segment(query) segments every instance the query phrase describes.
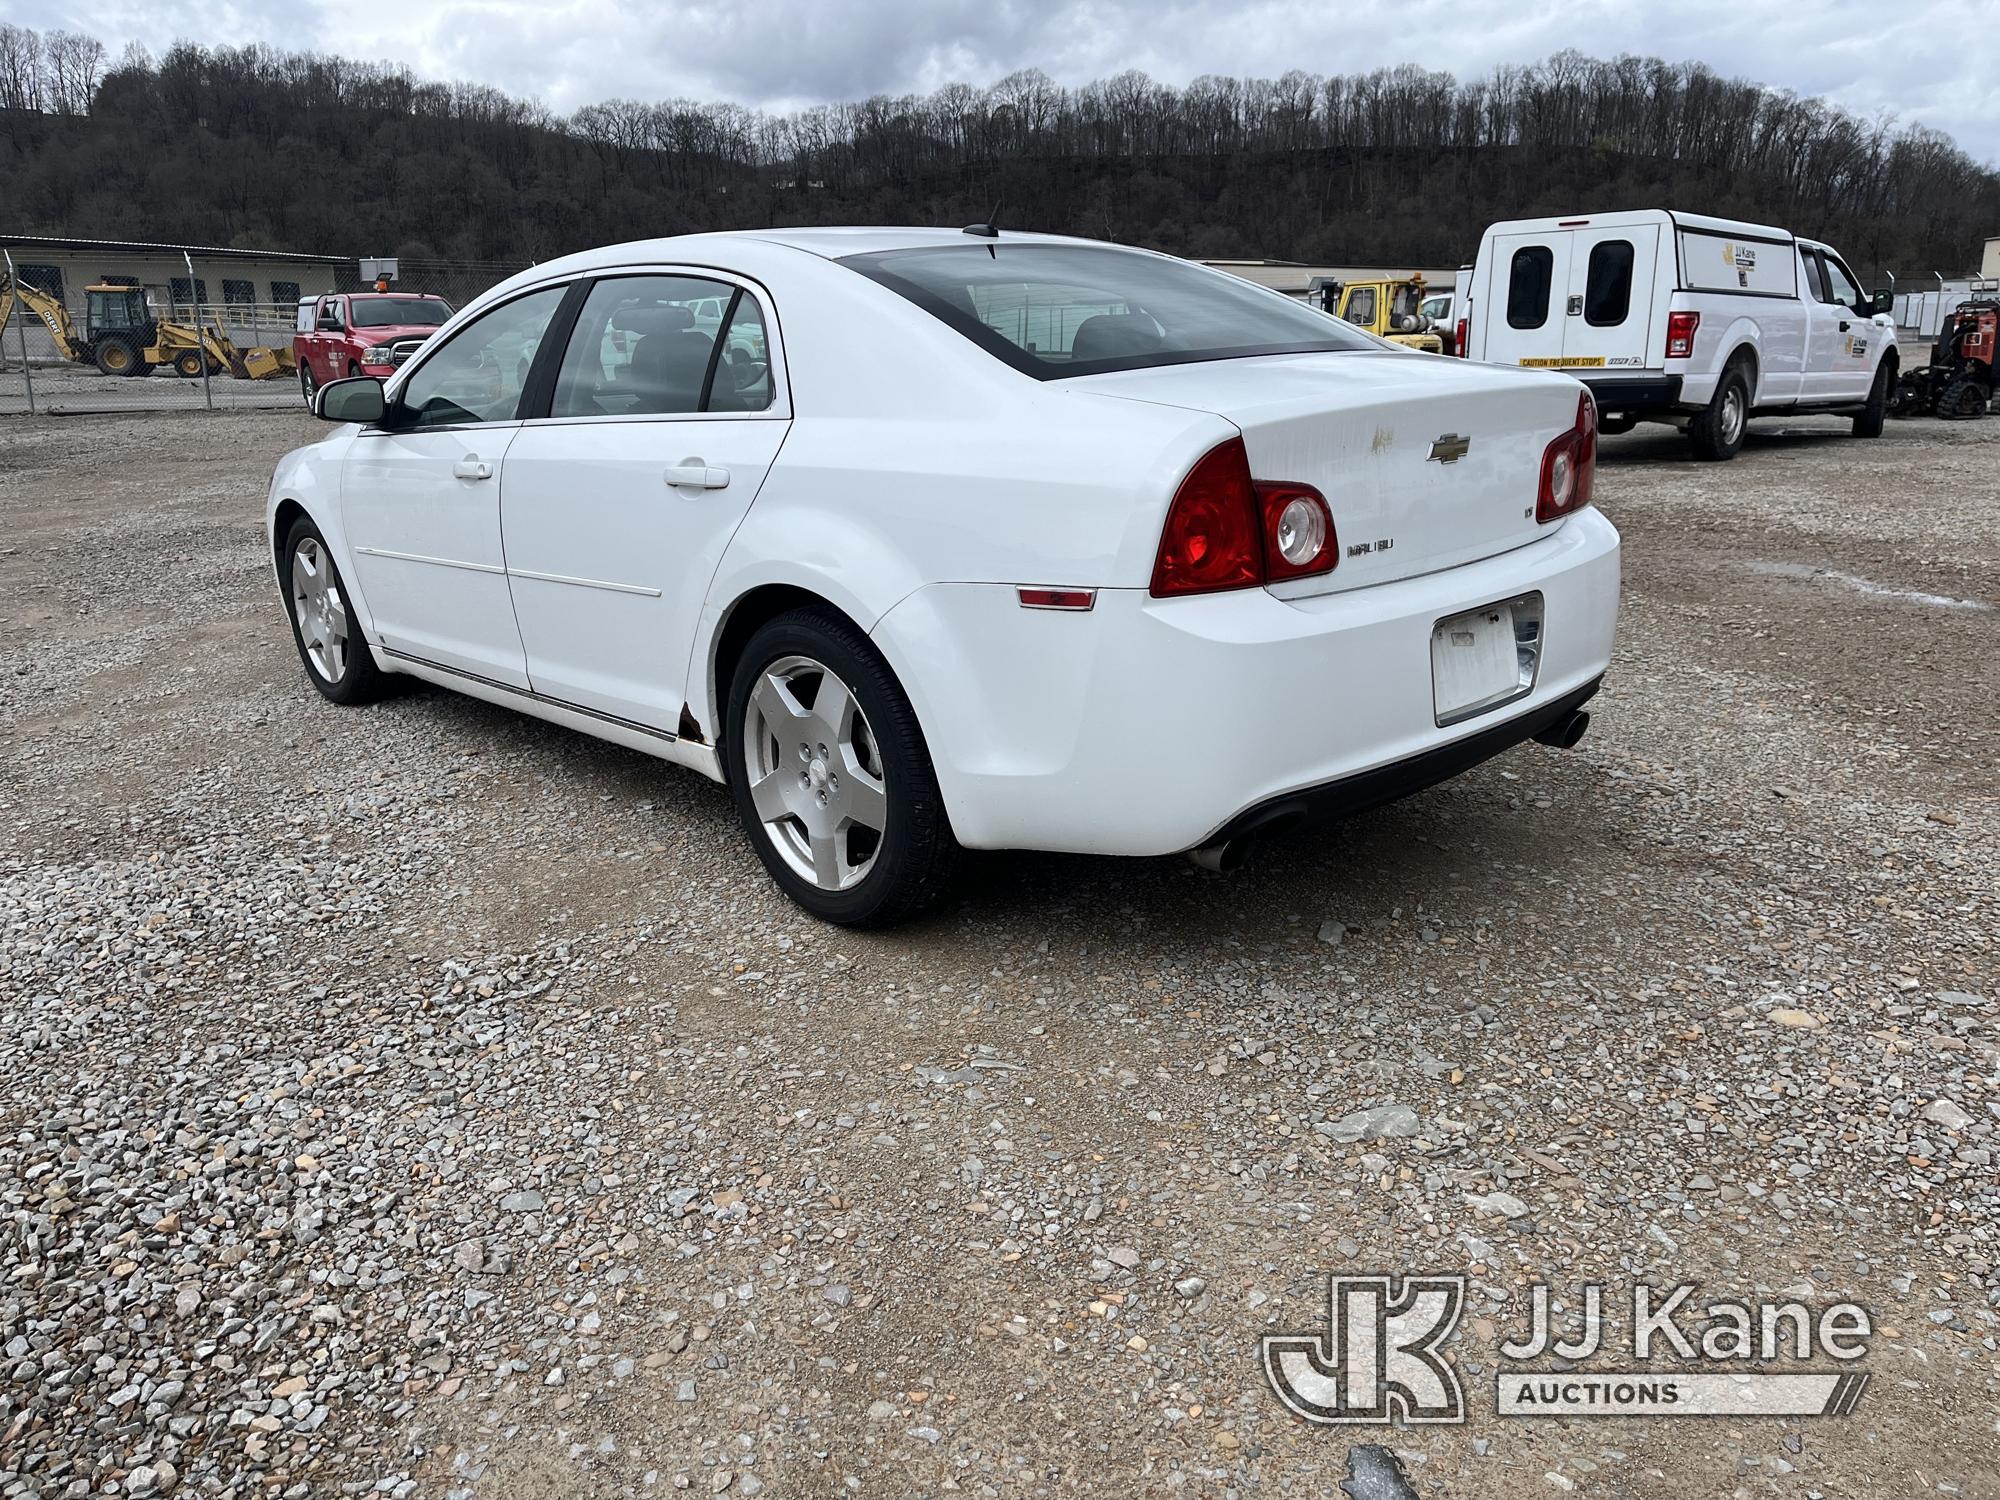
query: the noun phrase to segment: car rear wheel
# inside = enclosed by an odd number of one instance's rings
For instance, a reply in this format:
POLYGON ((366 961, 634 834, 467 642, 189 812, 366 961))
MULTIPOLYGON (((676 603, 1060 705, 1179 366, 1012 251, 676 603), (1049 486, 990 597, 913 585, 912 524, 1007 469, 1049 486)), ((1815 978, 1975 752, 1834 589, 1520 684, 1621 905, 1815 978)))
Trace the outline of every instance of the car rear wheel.
POLYGON ((1751 403, 1750 387, 1745 366, 1739 362, 1731 364, 1725 371, 1709 403, 1691 422, 1688 430, 1695 457, 1707 461, 1723 461, 1733 458, 1743 445, 1751 403))
POLYGON ((732 678, 727 723, 737 731, 724 750, 737 811, 768 871, 791 898, 823 920, 847 926, 885 926, 918 912, 945 888, 958 851, 915 712, 887 664, 861 633, 830 611, 807 609, 787 613, 761 627, 746 645, 732 678))
POLYGON ((309 408, 313 404, 317 387, 309 362, 302 361, 299 365, 299 373, 302 395, 309 408))
POLYGON ((343 582, 324 539, 310 520, 302 517, 291 528, 285 546, 282 574, 287 605, 299 655, 314 686, 328 699, 346 706, 367 702, 380 695, 385 681, 351 612, 343 582))

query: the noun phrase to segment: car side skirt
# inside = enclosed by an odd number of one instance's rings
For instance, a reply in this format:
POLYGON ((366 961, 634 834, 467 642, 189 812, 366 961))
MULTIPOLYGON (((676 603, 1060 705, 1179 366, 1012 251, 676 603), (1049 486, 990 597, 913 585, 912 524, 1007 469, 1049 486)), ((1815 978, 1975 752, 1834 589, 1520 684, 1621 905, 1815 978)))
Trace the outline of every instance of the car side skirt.
POLYGON ((717 747, 687 739, 664 731, 517 688, 375 644, 384 666, 448 688, 696 771, 716 783, 726 781, 717 747))

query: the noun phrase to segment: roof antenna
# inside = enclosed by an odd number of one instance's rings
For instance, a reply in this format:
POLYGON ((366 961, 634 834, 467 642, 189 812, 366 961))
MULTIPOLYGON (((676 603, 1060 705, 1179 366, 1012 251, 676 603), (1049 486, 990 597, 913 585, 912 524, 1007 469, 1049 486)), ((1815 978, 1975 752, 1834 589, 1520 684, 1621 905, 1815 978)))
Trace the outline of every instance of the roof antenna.
POLYGON ((1000 210, 1005 198, 997 199, 986 221, 965 226, 962 233, 988 239, 995 239, 999 237, 998 221, 1000 210))

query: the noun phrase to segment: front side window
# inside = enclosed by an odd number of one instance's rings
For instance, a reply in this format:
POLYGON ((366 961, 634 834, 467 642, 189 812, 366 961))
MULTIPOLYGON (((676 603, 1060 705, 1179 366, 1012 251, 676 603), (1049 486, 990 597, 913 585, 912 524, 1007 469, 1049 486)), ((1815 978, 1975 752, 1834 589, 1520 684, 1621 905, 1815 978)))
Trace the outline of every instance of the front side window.
POLYGON ((1522 330, 1540 328, 1547 322, 1553 266, 1553 252, 1548 246, 1525 246, 1514 253, 1511 263, 1507 303, 1507 321, 1510 327, 1522 330))
POLYGON ((1172 258, 1102 246, 1007 242, 1003 240, 847 256, 841 263, 893 291, 1015 369, 1044 380, 1150 366, 1278 353, 1353 351, 1377 348, 1368 338, 1294 301, 1227 275, 1172 258))
POLYGON ((1825 300, 1837 305, 1852 309, 1860 307, 1862 300, 1862 294, 1858 286, 1839 260, 1832 253, 1822 252, 1820 258, 1824 269, 1825 279, 1825 300))
POLYGON ((1363 327, 1372 326, 1376 315, 1376 290, 1372 287, 1355 288, 1349 295, 1345 315, 1346 321, 1363 327))
POLYGON ((1592 247, 1588 259, 1584 309, 1585 321, 1593 326, 1616 327, 1625 323, 1629 314, 1635 254, 1630 240, 1602 240, 1592 247))
POLYGON ((397 399, 398 426, 415 428, 514 420, 538 346, 566 290, 558 286, 535 291, 493 309, 468 324, 413 371, 397 399))
POLYGON ((551 417, 637 416, 700 413, 717 361, 717 335, 737 290, 705 278, 657 275, 608 278, 594 284, 580 311, 558 375, 550 413, 551 417))

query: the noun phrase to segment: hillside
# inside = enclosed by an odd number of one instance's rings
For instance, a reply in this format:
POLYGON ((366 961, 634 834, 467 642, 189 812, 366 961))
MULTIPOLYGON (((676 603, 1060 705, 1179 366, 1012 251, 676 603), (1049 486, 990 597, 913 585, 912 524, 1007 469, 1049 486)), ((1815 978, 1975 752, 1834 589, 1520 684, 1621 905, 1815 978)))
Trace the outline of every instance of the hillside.
POLYGON ((0 26, 0 230, 482 260, 540 259, 589 244, 651 234, 748 225, 856 222, 966 223, 1000 204, 1003 223, 1126 240, 1185 254, 1439 264, 1466 258, 1482 225, 1499 218, 1658 204, 1772 221, 1840 243, 1865 276, 1962 270, 2000 222, 2000 179, 1935 132, 1865 122, 1825 104, 1655 59, 1594 60, 1570 53, 1470 82, 1410 67, 1360 76, 1291 73, 1278 80, 1204 78, 1177 89, 1132 73, 1070 90, 1029 71, 984 89, 955 85, 925 97, 882 98, 774 115, 730 105, 614 100, 563 116, 484 87, 424 83, 397 69, 333 57, 179 46, 157 60, 133 52, 107 72, 90 40, 0 26))

